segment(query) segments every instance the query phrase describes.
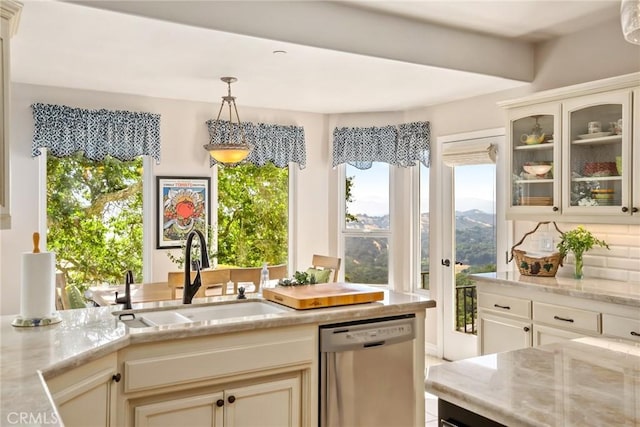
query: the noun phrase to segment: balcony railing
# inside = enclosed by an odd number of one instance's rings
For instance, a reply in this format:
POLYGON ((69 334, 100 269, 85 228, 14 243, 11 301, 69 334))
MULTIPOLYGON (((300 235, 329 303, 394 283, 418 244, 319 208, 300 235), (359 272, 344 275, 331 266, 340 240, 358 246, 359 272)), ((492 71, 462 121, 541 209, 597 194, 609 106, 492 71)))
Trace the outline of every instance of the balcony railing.
POLYGON ((477 334, 477 299, 476 286, 475 285, 456 287, 456 329, 457 331, 469 334, 477 334))

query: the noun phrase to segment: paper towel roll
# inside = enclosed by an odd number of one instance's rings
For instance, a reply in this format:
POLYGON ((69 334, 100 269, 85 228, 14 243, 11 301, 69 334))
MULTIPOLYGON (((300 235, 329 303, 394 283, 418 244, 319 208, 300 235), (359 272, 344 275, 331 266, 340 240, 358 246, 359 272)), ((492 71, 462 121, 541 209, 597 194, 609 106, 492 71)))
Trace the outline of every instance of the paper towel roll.
POLYGON ((51 252, 42 252, 40 253, 23 253, 22 257, 21 286, 21 317, 28 319, 36 319, 51 316, 55 311, 54 299, 55 289, 55 253, 51 252))

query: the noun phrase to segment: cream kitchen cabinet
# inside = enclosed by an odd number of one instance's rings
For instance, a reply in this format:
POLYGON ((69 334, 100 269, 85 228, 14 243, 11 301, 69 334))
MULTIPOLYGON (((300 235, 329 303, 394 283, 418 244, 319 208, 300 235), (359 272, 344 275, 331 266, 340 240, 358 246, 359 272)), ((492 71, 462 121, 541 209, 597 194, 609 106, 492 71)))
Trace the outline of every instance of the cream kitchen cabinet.
POLYGON ((143 426, 176 425, 188 418, 189 425, 232 426, 271 425, 276 426, 310 426, 317 418, 317 408, 311 403, 317 400, 317 389, 312 385, 317 384, 317 325, 302 325, 290 327, 266 329, 134 345, 121 350, 117 358, 123 373, 123 380, 119 383, 118 406, 118 426, 143 426))
POLYGON ((561 177, 558 172, 561 161, 561 105, 557 103, 544 103, 539 105, 527 106, 513 109, 508 112, 509 124, 510 155, 507 169, 510 173, 509 179, 511 191, 507 213, 511 215, 541 215, 552 217, 560 215, 561 195, 561 177), (549 170, 538 174, 530 173, 532 167, 545 167, 549 170), (534 141, 526 140, 534 135, 534 141))
POLYGON ((300 424, 301 388, 299 375, 292 378, 277 380, 272 380, 248 386, 240 386, 222 391, 200 394, 191 397, 175 398, 147 404, 142 404, 135 407, 135 425, 139 427, 172 426, 185 425, 186 420, 190 426, 232 427, 253 426, 272 426, 293 427, 300 424))
POLYGON ((10 39, 17 31, 22 4, 13 0, 1 0, 0 5, 0 119, 0 229, 7 229, 11 228, 10 203, 10 142, 9 138, 10 122, 10 39))
MULTIPOLYGON (((484 279, 476 281, 478 298, 478 348, 480 355, 542 345, 582 337, 605 337, 640 342, 640 311, 636 306, 597 301, 587 296, 583 298, 552 293, 541 286, 536 290, 532 290, 535 286, 518 286, 517 281, 512 285, 506 285, 484 279)), ((554 278, 542 278, 541 283, 554 282, 554 278)))
POLYGON ((507 200, 507 218, 533 221, 556 220, 571 222, 619 222, 633 224, 640 223, 640 195, 637 172, 640 164, 640 151, 637 147, 640 133, 640 72, 629 75, 539 93, 525 98, 499 103, 507 112, 508 143, 507 170, 511 193, 507 200))
POLYGON ((101 427, 116 426, 116 384, 122 376, 117 372, 117 354, 113 354, 90 362, 63 374, 46 380, 47 385, 58 410, 60 416, 66 427, 101 427))
POLYGON ((531 303, 529 299, 511 297, 498 294, 482 292, 478 294, 479 350, 480 355, 507 351, 530 347, 532 343, 531 303))

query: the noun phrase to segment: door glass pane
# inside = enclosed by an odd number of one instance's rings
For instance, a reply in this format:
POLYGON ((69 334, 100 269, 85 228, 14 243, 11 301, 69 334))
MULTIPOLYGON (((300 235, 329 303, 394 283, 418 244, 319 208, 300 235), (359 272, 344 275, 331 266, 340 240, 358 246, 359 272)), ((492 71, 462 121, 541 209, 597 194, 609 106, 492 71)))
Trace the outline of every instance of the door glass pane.
POLYGON ((419 218, 420 224, 419 226, 420 234, 420 288, 429 290, 429 204, 429 178, 430 169, 421 164, 420 165, 420 179, 419 183, 420 189, 420 213, 419 218))
POLYGON ((476 314, 477 309, 475 284, 469 275, 475 273, 496 271, 496 208, 495 197, 496 187, 495 164, 458 166, 454 168, 454 174, 455 250, 455 265, 456 283, 454 303, 454 309, 456 321, 456 330, 462 332, 476 334, 477 329, 476 314))
POLYGON ((345 241, 345 282, 358 283, 383 284, 387 284, 389 275, 388 268, 389 254, 388 241, 388 237, 368 237, 346 236, 345 241))
POLYGON ((389 230, 389 165, 385 163, 374 162, 370 169, 361 170, 350 165, 346 165, 345 200, 345 228, 351 230, 389 230))
POLYGON ((550 206, 554 204, 553 195, 554 171, 553 164, 554 134, 553 136, 554 120, 553 115, 534 115, 512 121, 513 158, 512 167, 512 206, 550 206))
POLYGON ((622 134, 617 132, 617 122, 622 115, 622 104, 604 104, 573 111, 570 116, 571 141, 570 146, 571 190, 570 205, 595 207, 600 206, 622 206, 622 134))

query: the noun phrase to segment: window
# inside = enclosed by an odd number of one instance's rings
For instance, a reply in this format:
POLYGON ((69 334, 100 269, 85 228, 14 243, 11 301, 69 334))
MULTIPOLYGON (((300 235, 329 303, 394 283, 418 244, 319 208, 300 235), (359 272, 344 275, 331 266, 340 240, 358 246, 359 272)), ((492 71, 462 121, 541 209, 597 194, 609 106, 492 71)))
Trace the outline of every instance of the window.
POLYGON ((47 249, 56 253, 56 268, 65 274, 67 283, 78 285, 82 290, 91 285, 123 283, 125 270, 132 270, 136 278, 142 278, 143 228, 143 204, 142 187, 143 159, 139 157, 131 161, 120 161, 108 156, 103 161, 93 161, 85 158, 81 151, 71 156, 62 158, 47 155, 47 249))
POLYGON ((370 169, 361 170, 349 165, 343 166, 345 171, 344 190, 345 197, 343 237, 345 281, 356 283, 387 284, 389 280, 389 247, 391 234, 390 219, 390 166, 385 163, 374 162, 370 169))
POLYGON ((286 264, 288 256, 288 240, 289 180, 289 169, 277 167, 270 163, 260 166, 248 163, 232 167, 219 166, 217 180, 218 223, 217 230, 218 260, 219 264, 248 267, 260 266, 265 262, 271 265, 286 264))

